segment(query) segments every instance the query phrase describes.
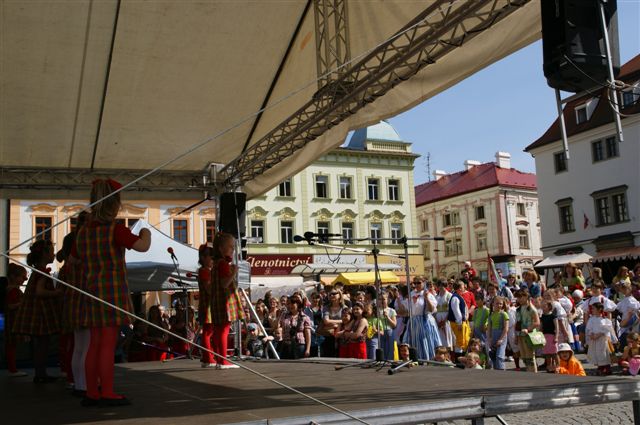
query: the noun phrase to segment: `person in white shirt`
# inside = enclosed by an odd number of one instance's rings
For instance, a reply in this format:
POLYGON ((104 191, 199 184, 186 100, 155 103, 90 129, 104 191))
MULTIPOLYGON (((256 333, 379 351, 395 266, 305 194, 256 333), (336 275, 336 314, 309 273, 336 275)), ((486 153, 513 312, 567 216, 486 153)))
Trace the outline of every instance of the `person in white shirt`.
POLYGON ((632 286, 627 282, 623 282, 618 289, 620 294, 625 297, 617 304, 616 310, 621 314, 619 331, 618 333, 620 345, 620 351, 622 351, 626 345, 627 339, 627 335, 631 330, 637 320, 637 313, 640 309, 640 304, 632 294, 632 286))

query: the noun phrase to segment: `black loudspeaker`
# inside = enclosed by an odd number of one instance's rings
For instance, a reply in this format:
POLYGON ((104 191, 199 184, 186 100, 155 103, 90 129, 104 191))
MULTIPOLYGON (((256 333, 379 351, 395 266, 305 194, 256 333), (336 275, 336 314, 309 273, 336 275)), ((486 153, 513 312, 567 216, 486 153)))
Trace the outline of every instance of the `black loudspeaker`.
POLYGON ((220 205, 219 230, 223 232, 232 234, 233 236, 237 238, 239 232, 241 237, 245 236, 246 228, 246 220, 245 215, 246 211, 246 201, 247 197, 245 193, 237 192, 225 192, 220 197, 220 205), (238 224, 240 227, 238 230, 238 224))
MULTIPOLYGON (((543 47, 543 70, 549 86, 563 91, 575 93, 594 88, 599 85, 604 85, 609 78, 604 35, 601 22, 600 4, 601 0, 541 0, 541 8, 543 47)), ((608 0, 604 3, 605 17, 607 24, 614 74, 617 78, 620 68, 617 16, 617 0, 608 0)))

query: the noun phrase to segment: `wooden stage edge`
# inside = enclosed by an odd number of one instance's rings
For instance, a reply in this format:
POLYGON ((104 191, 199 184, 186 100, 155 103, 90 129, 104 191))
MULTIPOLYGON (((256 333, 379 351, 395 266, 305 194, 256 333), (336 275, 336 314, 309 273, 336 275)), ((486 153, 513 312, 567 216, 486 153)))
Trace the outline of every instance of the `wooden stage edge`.
MULTIPOLYGON (((387 369, 350 367, 336 372, 335 367, 341 360, 309 359, 305 361, 241 361, 243 365, 349 413, 369 424, 413 424, 468 419, 477 424, 483 424, 484 418, 521 412, 625 401, 633 402, 635 423, 639 425, 640 381, 632 377, 580 377, 507 371, 465 370, 434 366, 417 366, 388 376, 387 369)), ((3 395, 0 401, 9 423, 49 424, 166 424, 187 423, 191 425, 205 424, 268 425, 348 424, 359 423, 352 419, 245 370, 224 370, 202 369, 196 360, 178 360, 162 363, 129 363, 116 365, 116 389, 132 399, 132 406, 113 408, 81 408, 78 400, 70 396, 61 383, 35 385, 27 378, 11 378, 0 374, 0 385, 3 395)))

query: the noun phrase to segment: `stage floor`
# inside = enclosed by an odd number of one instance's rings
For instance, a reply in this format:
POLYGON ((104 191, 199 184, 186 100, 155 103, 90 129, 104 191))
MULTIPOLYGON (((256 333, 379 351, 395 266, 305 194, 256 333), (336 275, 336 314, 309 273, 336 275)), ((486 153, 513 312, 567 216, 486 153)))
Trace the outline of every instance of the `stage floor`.
MULTIPOLYGON (((640 380, 624 377, 573 377, 542 373, 536 375, 522 372, 469 370, 420 365, 388 376, 386 367, 379 371, 354 367, 336 371, 333 363, 256 361, 244 361, 244 365, 358 417, 369 423, 383 424, 432 422, 465 418, 478 418, 516 412, 583 405, 589 403, 629 401, 639 398, 640 380)), ((179 360, 165 363, 132 363, 116 365, 116 389, 133 400, 132 406, 113 408, 85 408, 64 389, 64 382, 34 385, 29 378, 11 378, 0 374, 2 424, 85 424, 89 423, 148 424, 220 424, 237 423, 272 424, 309 424, 312 420, 319 424, 355 423, 353 419, 344 416, 247 371, 239 369, 225 370, 201 369, 197 360, 179 360)))

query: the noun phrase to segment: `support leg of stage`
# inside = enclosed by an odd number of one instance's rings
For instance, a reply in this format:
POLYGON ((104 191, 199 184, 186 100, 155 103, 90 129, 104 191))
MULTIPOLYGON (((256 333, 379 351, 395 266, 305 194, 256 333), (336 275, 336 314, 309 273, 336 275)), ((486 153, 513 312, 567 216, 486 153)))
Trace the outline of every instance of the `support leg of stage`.
POLYGON ((480 418, 475 418, 471 419, 471 424, 474 425, 483 425, 485 424, 484 417, 478 417, 480 418))
POLYGON ((640 425, 640 400, 637 399, 632 401, 633 411, 634 425, 640 425))

